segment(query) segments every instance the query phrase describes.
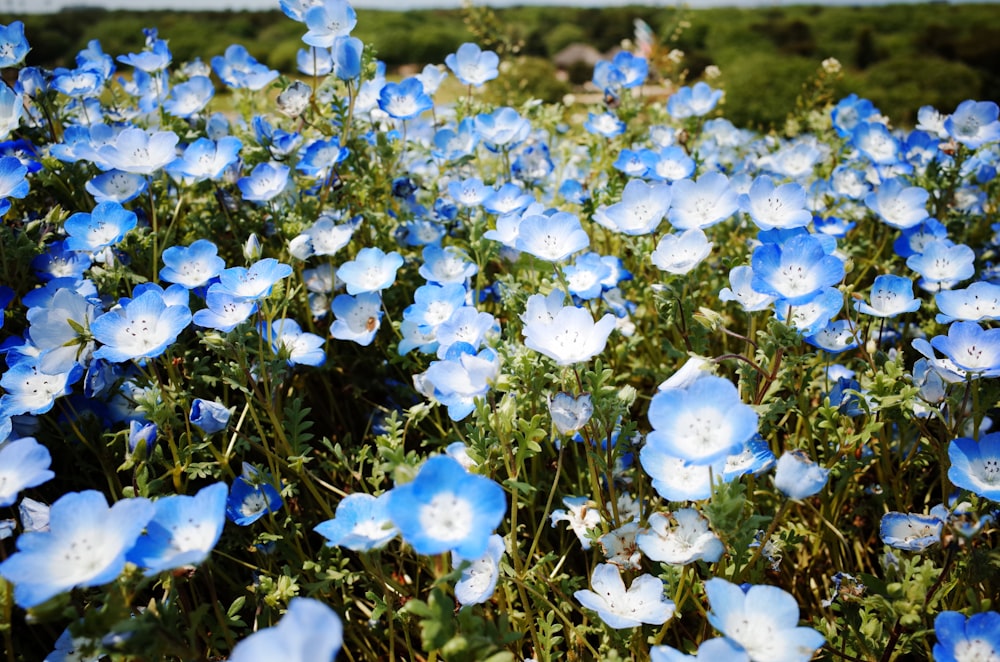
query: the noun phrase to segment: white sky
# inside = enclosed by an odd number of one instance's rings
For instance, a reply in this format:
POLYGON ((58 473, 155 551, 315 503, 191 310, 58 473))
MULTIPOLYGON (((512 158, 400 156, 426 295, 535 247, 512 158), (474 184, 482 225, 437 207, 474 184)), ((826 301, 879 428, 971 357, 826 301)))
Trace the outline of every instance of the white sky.
MULTIPOLYGON (((274 9, 278 8, 278 0, 0 0, 0 23, 5 22, 2 17, 3 13, 43 13, 56 11, 68 6, 92 5, 113 9, 174 9, 179 10, 216 9, 251 10, 274 9)), ((679 3, 670 0, 568 0, 475 0, 477 4, 497 7, 534 4, 538 5, 587 7, 640 5, 669 7, 679 3)), ((461 0, 353 0, 352 4, 357 8, 402 10, 425 8, 456 8, 461 6, 461 0)), ((719 6, 772 6, 808 4, 810 0, 687 0, 686 5, 692 8, 719 6)), ((868 5, 895 2, 917 3, 923 0, 818 0, 818 4, 868 5)), ((1000 0, 977 0, 988 2, 1000 2, 1000 0)))

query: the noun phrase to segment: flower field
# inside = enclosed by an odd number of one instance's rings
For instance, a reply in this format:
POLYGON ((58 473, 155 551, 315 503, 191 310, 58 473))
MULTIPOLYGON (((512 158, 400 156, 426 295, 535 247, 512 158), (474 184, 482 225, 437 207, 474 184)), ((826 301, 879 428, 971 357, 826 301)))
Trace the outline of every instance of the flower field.
POLYGON ((626 48, 592 71, 603 100, 589 106, 490 102, 506 56, 472 41, 411 77, 396 80, 353 32, 358 16, 346 0, 279 0, 283 13, 302 27, 297 80, 281 76, 236 43, 204 61, 179 62, 152 25, 140 52, 109 54, 94 40, 66 67, 47 70, 25 65, 31 38, 19 21, 0 26, 0 354, 0 633, 7 660, 550 660, 1000 660, 999 433, 1000 255, 998 105, 970 99, 952 108, 920 107, 917 127, 903 130, 864 97, 831 95, 841 64, 824 59, 781 130, 762 135, 725 119, 723 70, 688 81, 679 56, 640 21, 626 48), (674 91, 666 98, 645 94, 652 80, 674 91), (461 94, 438 94, 445 78, 461 94))

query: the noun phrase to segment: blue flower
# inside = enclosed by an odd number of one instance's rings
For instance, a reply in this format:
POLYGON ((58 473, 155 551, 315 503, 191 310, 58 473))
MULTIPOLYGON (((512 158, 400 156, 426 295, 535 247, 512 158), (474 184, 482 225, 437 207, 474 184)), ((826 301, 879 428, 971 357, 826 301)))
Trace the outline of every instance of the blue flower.
POLYGON ((667 105, 667 111, 674 119, 684 119, 703 116, 712 111, 723 96, 723 91, 714 89, 704 82, 698 82, 693 87, 683 86, 670 96, 667 105))
POLYGON ((260 90, 278 77, 278 72, 270 69, 253 58, 244 46, 237 44, 228 46, 223 56, 216 56, 211 59, 212 68, 223 83, 233 88, 244 88, 252 90, 260 90))
POLYGON ((129 421, 129 434, 128 443, 129 453, 134 453, 138 452, 144 459, 150 456, 156 441, 158 433, 158 428, 156 424, 133 419, 129 421))
POLYGON ((695 161, 679 145, 670 145, 657 151, 649 150, 643 150, 640 155, 641 161, 647 168, 643 176, 654 180, 671 182, 689 178, 694 174, 696 167, 695 161))
POLYGON ((94 358, 102 358, 112 363, 145 358, 155 358, 161 354, 174 342, 181 331, 188 326, 192 318, 190 310, 185 305, 167 305, 163 295, 153 290, 149 290, 131 300, 126 304, 100 316, 91 323, 91 334, 103 345, 94 352, 94 358))
POLYGON ((699 646, 695 655, 688 655, 672 647, 664 645, 654 646, 650 649, 650 662, 717 662, 723 660, 727 662, 749 662, 750 659, 745 651, 737 644, 723 637, 704 640, 699 646))
POLYGON ((7 25, 0 25, 0 68, 15 67, 22 63, 30 48, 24 32, 24 24, 20 21, 14 21, 7 25))
POLYGON ((929 193, 926 189, 916 186, 908 186, 901 178, 894 178, 883 182, 875 192, 870 193, 864 198, 866 206, 877 214, 883 222, 892 227, 903 230, 913 228, 928 220, 929 216, 926 210, 926 205, 929 199, 929 193))
POLYGON ((287 611, 277 625, 259 630, 238 643, 233 649, 229 662, 259 662, 263 660, 281 660, 285 662, 312 662, 334 660, 343 645, 343 626, 339 617, 332 609, 316 599, 296 597, 289 601, 287 611))
POLYGON ((975 660, 988 660, 1000 658, 1000 613, 990 611, 972 615, 967 618, 963 613, 952 611, 941 611, 935 619, 934 626, 938 641, 933 648, 933 657, 936 662, 959 662, 975 660))
POLYGON ((433 107, 433 100, 424 92, 422 83, 416 77, 410 77, 398 83, 386 83, 381 90, 378 103, 379 107, 391 117, 401 120, 413 119, 433 107))
MULTIPOLYGON (((456 601, 463 606, 482 603, 488 600, 494 593, 499 575, 499 562, 505 551, 505 545, 502 537, 496 534, 490 536, 486 553, 481 557, 472 561, 462 569, 461 577, 455 584, 455 593, 456 601)), ((453 552, 452 557, 453 566, 457 568, 461 566, 464 560, 453 552)))
POLYGON ((309 31, 301 38, 306 44, 316 47, 329 48, 333 46, 337 38, 348 36, 357 23, 357 16, 354 9, 347 0, 318 0, 305 10, 302 17, 309 31))
POLYGON ((9 198, 23 199, 29 192, 30 186, 25 176, 28 172, 28 168, 18 159, 14 157, 5 156, 0 159, 0 217, 7 213, 11 205, 9 198))
POLYGON ((419 274, 425 278, 429 283, 443 284, 454 283, 464 283, 478 272, 478 266, 467 258, 458 248, 451 246, 443 248, 436 245, 430 245, 424 248, 422 255, 424 261, 419 270, 419 274))
POLYGON ((236 182, 245 200, 255 202, 259 204, 268 202, 283 192, 289 184, 290 168, 286 165, 274 162, 262 162, 255 166, 250 175, 242 177, 236 182))
POLYGON ((225 519, 225 512, 228 489, 225 483, 217 482, 201 489, 194 496, 172 495, 161 498, 154 502, 155 513, 147 525, 145 533, 139 538, 127 557, 129 561, 147 569, 148 574, 199 564, 206 559, 221 535, 225 519))
POLYGON ((122 207, 119 202, 102 202, 95 207, 91 213, 75 213, 67 219, 64 226, 68 236, 66 246, 69 250, 97 252, 104 248, 119 243, 129 231, 137 226, 137 217, 135 213, 122 207))
POLYGON ((743 444, 757 432, 758 415, 751 407, 743 403, 735 386, 726 379, 710 375, 702 375, 684 388, 670 388, 657 392, 650 403, 648 417, 653 429, 647 436, 645 448, 653 448, 698 465, 710 464, 742 450, 743 444))
POLYGON ((119 56, 117 60, 122 63, 132 66, 147 73, 154 73, 164 69, 172 62, 172 55, 165 41, 154 37, 151 39, 147 38, 147 48, 139 53, 131 53, 119 56))
POLYGON ((717 536, 710 530, 708 521, 694 508, 681 508, 668 514, 654 513, 648 518, 648 529, 636 536, 636 543, 644 555, 650 560, 674 565, 687 565, 699 559, 707 563, 716 563, 725 551, 725 546, 717 536))
POLYGON ((498 74, 499 57, 494 51, 482 51, 479 46, 473 43, 463 43, 456 52, 445 57, 445 63, 452 71, 462 84, 470 86, 480 87, 486 82, 496 78, 498 74))
POLYGON ((327 539, 327 546, 341 546, 354 551, 368 551, 383 547, 400 533, 391 521, 388 508, 390 493, 386 492, 378 497, 363 493, 354 493, 346 496, 338 503, 334 518, 323 522, 314 527, 315 531, 327 539))
POLYGON ((591 112, 587 120, 584 124, 584 128, 590 133, 607 138, 611 138, 623 134, 626 128, 626 123, 619 118, 612 112, 606 112, 598 114, 591 112))
MULTIPOLYGON (((974 378, 983 377, 994 377, 1000 375, 1000 329, 984 329, 976 322, 955 322, 950 325, 947 336, 936 336, 930 340, 930 345, 951 360, 955 367, 974 378)), ((919 339, 914 341, 914 346, 916 346, 919 339)))
POLYGON ((411 545, 418 554, 432 555, 453 551, 465 559, 478 559, 486 553, 491 535, 506 513, 506 499, 504 491, 497 483, 485 477, 469 473, 455 460, 444 454, 427 459, 412 482, 397 486, 390 491, 389 516, 402 534, 404 540, 411 545))
POLYGON ((242 144, 238 138, 231 136, 223 136, 216 142, 208 138, 199 138, 187 146, 182 155, 166 166, 165 170, 174 178, 187 184, 209 180, 218 181, 230 167, 237 163, 242 144))
POLYGON ((225 333, 229 332, 256 312, 258 307, 256 301, 235 295, 215 284, 209 288, 206 297, 206 308, 196 311, 192 318, 194 324, 201 327, 212 328, 225 333))
POLYGON ((326 179, 334 166, 348 157, 349 151, 346 147, 342 147, 338 137, 333 137, 328 140, 316 140, 309 144, 302 155, 296 169, 310 177, 326 179))
POLYGON ((386 253, 379 248, 367 247, 360 250, 353 260, 342 265, 336 272, 337 277, 345 283, 348 294, 354 295, 371 292, 379 292, 389 287, 394 283, 398 269, 403 265, 403 257, 397 252, 386 253))
POLYGON ((936 544, 940 544, 944 523, 943 519, 933 514, 929 515, 895 512, 890 512, 883 515, 880 525, 880 538, 885 544, 901 550, 921 552, 936 544))
POLYGON ((682 232, 664 235, 657 244, 656 248, 650 255, 651 262, 658 268, 669 273, 677 275, 687 274, 695 268, 709 255, 714 244, 708 241, 707 235, 699 228, 691 228, 682 232))
POLYGON ((275 354, 286 359, 289 366, 299 365, 320 366, 326 361, 325 341, 322 337, 302 330, 298 322, 290 318, 280 318, 273 321, 269 325, 264 322, 260 323, 259 330, 264 339, 269 342, 275 354))
POLYGON ((175 148, 179 139, 173 131, 159 131, 151 132, 138 128, 126 128, 116 135, 112 141, 97 148, 97 154, 101 160, 97 164, 104 170, 115 169, 125 172, 146 175, 154 173, 168 164, 176 158, 175 148))
POLYGON ((5 139, 11 131, 15 130, 20 124, 21 117, 23 112, 23 96, 19 84, 12 88, 6 85, 0 85, 0 139, 5 139))
POLYGON ((474 127, 479 136, 488 148, 498 152, 501 148, 512 148, 527 138, 531 131, 531 125, 529 121, 521 116, 515 109, 506 106, 498 108, 491 113, 477 115, 474 119, 474 127))
POLYGON ((23 414, 39 415, 48 412, 53 406, 56 398, 69 394, 72 390, 72 385, 83 376, 83 368, 78 364, 66 371, 55 374, 48 374, 40 369, 37 358, 32 358, 10 365, 0 378, 0 384, 5 392, 0 398, 0 416, 13 416, 23 414))
POLYGON ((598 253, 588 252, 577 257, 573 264, 563 266, 562 270, 569 290, 572 295, 584 300, 594 299, 601 296, 604 287, 604 283, 612 274, 612 268, 598 253))
POLYGON ((658 578, 648 574, 642 574, 635 578, 627 590, 618 568, 609 562, 596 565, 591 575, 591 590, 579 590, 574 593, 574 597, 583 607, 597 612, 599 617, 607 626, 615 629, 634 628, 646 623, 656 625, 663 624, 673 616, 676 607, 673 602, 664 597, 664 583, 658 578))
POLYGON ((961 244, 955 244, 947 239, 934 239, 925 244, 922 251, 908 257, 906 263, 908 267, 921 275, 920 286, 926 290, 934 291, 949 289, 959 282, 972 277, 975 273, 975 254, 971 247, 961 244))
POLYGON ((800 184, 791 181, 777 186, 772 178, 766 175, 762 175, 754 180, 748 192, 740 196, 741 209, 748 213, 759 228, 764 229, 806 227, 812 220, 812 215, 806 208, 806 193, 800 184))
POLYGON ((207 435, 220 431, 226 428, 232 412, 222 404, 216 401, 211 401, 195 398, 192 402, 189 417, 190 422, 199 428, 207 435))
POLYGON ((851 132, 851 142, 858 151, 877 165, 889 165, 896 164, 899 160, 901 146, 898 139, 893 136, 884 124, 876 122, 859 122, 851 132))
POLYGON ((1000 141, 1000 124, 998 106, 994 101, 984 101, 966 100, 959 104, 955 111, 944 121, 944 130, 956 141, 970 148, 975 149, 985 144, 1000 141))
POLYGON ((764 243, 756 248, 752 256, 753 279, 752 284, 753 290, 783 299, 787 305, 800 305, 808 302, 825 288, 835 285, 843 279, 845 270, 844 262, 840 258, 826 253, 821 242, 814 235, 800 234, 791 237, 780 243, 764 243))
POLYGON ((15 585, 14 594, 16 604, 30 609, 74 587, 98 586, 115 580, 125 567, 126 556, 154 513, 154 505, 145 498, 124 499, 109 507, 104 496, 96 491, 67 493, 50 506, 50 531, 23 533, 17 540, 18 551, 0 565, 0 574, 15 585))
POLYGON ((861 98, 856 94, 852 93, 840 101, 831 111, 831 117, 835 129, 840 136, 845 138, 849 136, 856 126, 860 123, 879 114, 878 110, 870 100, 861 98))
MULTIPOLYGON (((552 359, 559 365, 567 366, 588 361, 604 350, 609 336, 616 326, 614 315, 606 314, 596 323, 588 309, 566 306, 557 311, 549 321, 527 318, 530 310, 521 318, 526 321, 523 330, 525 346, 552 359)), ((542 299, 541 295, 534 295, 529 298, 529 304, 535 297, 542 299)))
POLYGON ((350 81, 359 78, 361 72, 363 43, 359 38, 342 36, 335 39, 331 50, 334 73, 339 80, 350 81))
POLYGON ((935 301, 940 312, 936 315, 936 321, 945 324, 955 321, 985 322, 1000 319, 1000 285, 986 281, 978 281, 970 284, 967 288, 958 290, 942 290, 935 295, 935 301))
POLYGON ((620 201, 605 208, 602 215, 595 214, 594 220, 609 229, 629 235, 644 235, 655 231, 671 206, 671 188, 664 183, 648 183, 634 178, 628 182, 622 192, 620 201))
POLYGON ((191 78, 183 83, 174 86, 171 90, 169 98, 164 101, 163 108, 170 115, 181 118, 188 118, 202 111, 215 94, 214 84, 208 76, 198 75, 191 78))
POLYGON ((159 272, 160 279, 170 283, 176 283, 188 289, 195 289, 206 285, 213 279, 218 276, 225 267, 225 261, 217 255, 218 249, 214 243, 206 239, 199 239, 186 247, 172 246, 163 251, 162 258, 165 266, 159 272))
POLYGON ((95 176, 85 184, 85 188, 94 198, 96 202, 101 203, 109 202, 122 203, 129 202, 145 192, 148 186, 148 181, 146 176, 140 174, 123 172, 118 170, 111 170, 95 176))
POLYGON ((564 260, 574 253, 589 246, 590 238, 583 229, 577 216, 568 212, 558 211, 550 216, 536 214, 526 215, 520 222, 515 246, 517 250, 523 251, 548 262, 556 262, 564 260))
POLYGON ((948 471, 948 478, 956 486, 973 492, 980 496, 1000 503, 1000 433, 991 433, 982 436, 978 441, 970 438, 959 438, 950 442, 948 450, 951 466, 948 471))
POLYGON ((684 179, 674 182, 671 187, 672 205, 668 213, 668 220, 677 229, 683 230, 695 228, 703 229, 726 220, 739 209, 739 198, 737 193, 730 185, 729 179, 723 174, 716 172, 708 172, 695 181, 684 179))
POLYGON ((750 586, 747 590, 722 578, 713 578, 704 583, 711 610, 708 614, 709 622, 729 640, 744 650, 750 659, 759 662, 807 662, 825 642, 823 635, 811 628, 798 626, 800 614, 798 605, 793 596, 778 587, 762 585, 750 586))
POLYGON ((442 360, 432 362, 421 378, 430 389, 428 394, 448 408, 448 415, 454 421, 462 420, 475 409, 476 400, 486 395, 498 376, 500 365, 499 357, 495 351, 489 348, 484 348, 477 353, 472 346, 464 342, 456 342, 451 345, 442 360))
POLYGON ((214 290, 227 293, 240 301, 256 301, 268 296, 276 282, 292 274, 293 270, 291 266, 280 262, 273 258, 264 258, 252 264, 249 268, 233 267, 225 269, 219 273, 219 282, 209 287, 209 295, 214 290))
POLYGON ((268 513, 275 512, 282 507, 283 501, 277 489, 269 482, 269 478, 261 473, 248 463, 243 463, 243 473, 233 481, 226 503, 226 516, 238 526, 248 526, 268 513))
POLYGON ((575 397, 566 392, 560 392, 548 398, 548 408, 552 422, 560 434, 567 435, 574 433, 584 427, 589 421, 593 413, 592 397, 588 392, 575 397))
POLYGON ((892 275, 884 274, 876 277, 872 285, 870 295, 871 305, 861 300, 855 301, 854 306, 857 311, 864 314, 882 318, 892 318, 904 313, 913 312, 920 308, 921 300, 913 297, 912 282, 909 278, 892 275))
POLYGON ((52 460, 48 449, 30 436, 18 439, 0 442, 0 507, 10 506, 16 501, 18 493, 26 488, 35 487, 56 476, 49 468, 52 460))
POLYGON ((784 452, 777 462, 774 479, 775 485, 780 491, 790 498, 798 500, 817 494, 826 484, 829 473, 829 469, 824 468, 811 460, 805 452, 798 450, 784 452))

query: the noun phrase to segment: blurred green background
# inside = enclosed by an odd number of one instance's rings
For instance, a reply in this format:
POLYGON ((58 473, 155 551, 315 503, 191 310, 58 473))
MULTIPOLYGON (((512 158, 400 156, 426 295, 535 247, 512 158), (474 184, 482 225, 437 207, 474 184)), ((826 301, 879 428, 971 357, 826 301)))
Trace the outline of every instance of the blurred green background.
MULTIPOLYGON (((440 63, 464 41, 482 42, 486 33, 503 49, 521 93, 553 101, 581 88, 574 85, 590 78, 590 67, 572 68, 558 81, 551 57, 572 43, 585 43, 605 53, 633 35, 633 20, 640 17, 653 28, 664 52, 677 47, 686 54, 677 72, 687 69, 689 81, 698 77, 709 64, 717 66, 723 75, 713 83, 727 90, 725 115, 739 125, 764 129, 782 122, 823 59, 834 56, 843 64, 844 74, 837 84, 837 95, 854 92, 873 101, 898 126, 912 126, 918 108, 929 103, 948 113, 963 99, 1000 100, 1000 4, 933 4, 853 7, 804 6, 775 8, 683 10, 635 6, 595 9, 524 7, 495 10, 489 33, 470 31, 470 25, 484 25, 482 13, 472 22, 463 10, 428 10, 404 12, 361 10, 354 34, 372 46, 393 72, 402 66, 440 63)), ((73 55, 91 39, 99 39, 105 51, 115 55, 142 49, 142 27, 157 27, 173 51, 175 65, 199 56, 206 61, 233 43, 242 43, 257 59, 285 73, 294 74, 295 56, 305 29, 279 12, 132 12, 80 9, 55 14, 22 16, 32 48, 27 63, 46 67, 73 66, 73 55)))

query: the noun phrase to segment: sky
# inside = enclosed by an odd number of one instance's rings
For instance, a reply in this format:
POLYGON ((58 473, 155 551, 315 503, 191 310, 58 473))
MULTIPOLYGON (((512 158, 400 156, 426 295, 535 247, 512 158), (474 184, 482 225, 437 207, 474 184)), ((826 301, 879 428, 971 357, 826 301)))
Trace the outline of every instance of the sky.
MULTIPOLYGON (((278 8, 278 0, 0 0, 0 19, 5 12, 18 13, 44 13, 57 11, 68 6, 92 5, 113 9, 174 9, 179 10, 210 9, 257 10, 278 8)), ((638 4, 667 7, 679 4, 673 0, 475 0, 476 4, 498 7, 515 5, 584 6, 622 6, 638 4)), ((357 8, 401 10, 431 8, 456 8, 461 6, 461 0, 353 0, 352 4, 357 8)), ((688 0, 684 4, 691 8, 722 6, 772 6, 809 4, 811 0, 688 0)), ((816 4, 864 5, 894 3, 918 3, 924 0, 816 0, 816 4)), ((1000 0, 977 0, 991 2, 1000 2, 1000 0)))

